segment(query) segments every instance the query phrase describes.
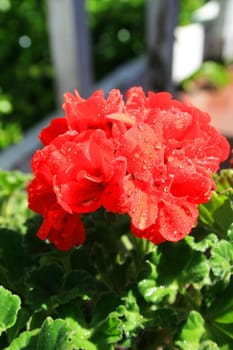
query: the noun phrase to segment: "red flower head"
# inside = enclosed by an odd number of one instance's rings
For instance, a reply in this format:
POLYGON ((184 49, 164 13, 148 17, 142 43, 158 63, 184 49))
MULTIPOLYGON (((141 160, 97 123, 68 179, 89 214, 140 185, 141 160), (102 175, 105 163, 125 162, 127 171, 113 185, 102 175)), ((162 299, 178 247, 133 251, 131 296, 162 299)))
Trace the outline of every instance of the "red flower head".
POLYGON ((29 187, 29 207, 44 217, 44 222, 38 234, 41 239, 49 239, 57 248, 66 250, 84 241, 84 229, 80 219, 80 214, 86 214, 94 211, 102 206, 108 211, 121 214, 126 213, 130 216, 132 232, 137 236, 146 238, 157 244, 166 241, 178 241, 190 232, 198 218, 198 205, 209 200, 215 186, 211 173, 218 171, 220 162, 227 158, 229 151, 229 145, 225 138, 210 124, 210 116, 189 104, 172 99, 170 94, 149 92, 147 97, 139 86, 128 90, 124 103, 119 90, 112 90, 106 100, 101 91, 97 91, 88 99, 81 98, 78 93, 65 95, 65 117, 56 119, 40 133, 40 137, 45 147, 35 153, 32 162, 32 167, 35 177, 29 187))

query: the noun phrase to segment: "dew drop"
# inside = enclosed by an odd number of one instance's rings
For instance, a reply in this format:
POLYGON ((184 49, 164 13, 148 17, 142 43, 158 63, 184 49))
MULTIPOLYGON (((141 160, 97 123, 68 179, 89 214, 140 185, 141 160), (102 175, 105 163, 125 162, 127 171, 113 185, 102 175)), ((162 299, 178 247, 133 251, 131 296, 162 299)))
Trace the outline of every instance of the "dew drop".
POLYGON ((129 190, 127 193, 127 196, 130 197, 131 197, 132 193, 133 195, 133 190, 129 190))
POLYGON ((142 131, 144 130, 144 125, 140 123, 138 125, 138 129, 142 131))
POLYGON ((161 149, 161 144, 158 144, 153 147, 157 150, 161 149))

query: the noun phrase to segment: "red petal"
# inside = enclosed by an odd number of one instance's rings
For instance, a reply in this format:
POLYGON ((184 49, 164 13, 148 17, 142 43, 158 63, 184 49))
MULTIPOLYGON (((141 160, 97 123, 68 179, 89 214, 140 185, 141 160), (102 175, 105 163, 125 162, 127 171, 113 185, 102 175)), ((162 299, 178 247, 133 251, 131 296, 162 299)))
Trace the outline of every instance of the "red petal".
POLYGON ((166 109, 170 108, 172 101, 172 96, 170 93, 166 92, 159 92, 157 93, 150 91, 148 93, 148 103, 151 109, 158 109, 156 108, 162 109, 166 109))
POLYGON ((120 200, 123 190, 123 179, 126 173, 126 165, 127 167, 126 159, 122 157, 119 157, 114 161, 113 166, 113 175, 111 178, 102 195, 102 204, 106 210, 116 213, 122 213, 126 212, 124 210, 122 211, 120 200))
POLYGON ((104 117, 105 113, 105 105, 106 105, 103 94, 103 90, 97 90, 92 96, 85 100, 84 99, 80 100, 79 96, 77 99, 75 97, 71 98, 71 95, 65 95, 65 102, 62 107, 65 109, 67 121, 70 128, 74 130, 81 131, 85 130, 89 128, 102 128, 107 123, 104 117))
POLYGON ((159 204, 158 217, 156 224, 158 231, 162 237, 166 240, 175 242, 183 239, 186 235, 190 233, 194 225, 196 224, 198 216, 198 212, 197 205, 193 205, 186 202, 185 204, 182 200, 177 200, 172 202, 170 201, 166 201, 162 200, 159 204))
POLYGON ((43 240, 47 239, 56 246, 55 247, 61 250, 68 250, 77 245, 82 244, 85 239, 85 230, 83 225, 78 214, 70 214, 66 212, 61 208, 56 206, 50 210, 44 218, 43 224, 37 234, 39 238, 43 240))
POLYGON ((154 224, 156 220, 158 212, 158 198, 150 191, 146 188, 143 188, 143 185, 139 181, 133 180, 126 176, 123 181, 123 189, 124 191, 120 199, 122 211, 127 212, 131 218, 132 225, 137 229, 144 230, 154 224))
POLYGON ((140 230, 131 225, 131 230, 134 235, 140 238, 144 238, 149 240, 155 244, 159 244, 165 241, 165 238, 160 234, 156 225, 153 225, 144 230, 140 230))
POLYGON ((97 210, 101 205, 101 195, 103 191, 103 186, 98 183, 90 181, 84 177, 78 181, 74 182, 63 183, 59 183, 59 179, 55 178, 54 190, 56 194, 58 202, 64 210, 70 213, 88 213, 97 210))
POLYGON ((153 176, 153 172, 156 167, 163 165, 164 159, 164 153, 163 148, 161 144, 161 138, 160 131, 156 134, 150 126, 146 124, 142 123, 129 129, 123 136, 121 140, 121 147, 119 150, 119 154, 127 158, 127 169, 128 173, 132 174, 137 179, 147 182, 153 183, 154 179, 153 176))
POLYGON ((52 120, 49 126, 43 129, 42 130, 39 135, 39 137, 41 141, 44 145, 47 145, 52 141, 58 136, 64 133, 68 130, 68 126, 67 122, 65 118, 57 118, 52 120))
POLYGON ((168 173, 173 176, 173 180, 170 187, 170 191, 174 197, 185 197, 187 201, 197 204, 203 203, 208 201, 211 197, 212 192, 215 188, 215 184, 210 172, 204 168, 191 163, 191 161, 187 162, 183 161, 178 161, 175 159, 169 163, 168 162, 167 169, 168 173))
POLYGON ((127 91, 126 96, 126 109, 129 114, 135 117, 136 117, 137 122, 143 122, 146 117, 147 111, 148 111, 147 104, 147 100, 144 92, 142 88, 140 87, 133 87, 127 91))
POLYGON ((106 178, 111 175, 112 171, 112 163, 114 159, 114 149, 113 142, 110 140, 106 138, 106 135, 104 131, 100 130, 97 130, 93 132, 94 133, 90 136, 89 145, 89 153, 90 161, 93 166, 100 174, 105 174, 106 178))
POLYGON ((40 214, 44 215, 55 202, 56 204, 56 197, 52 190, 52 188, 42 181, 37 178, 36 178, 31 181, 31 182, 28 187, 28 207, 32 210, 40 214))

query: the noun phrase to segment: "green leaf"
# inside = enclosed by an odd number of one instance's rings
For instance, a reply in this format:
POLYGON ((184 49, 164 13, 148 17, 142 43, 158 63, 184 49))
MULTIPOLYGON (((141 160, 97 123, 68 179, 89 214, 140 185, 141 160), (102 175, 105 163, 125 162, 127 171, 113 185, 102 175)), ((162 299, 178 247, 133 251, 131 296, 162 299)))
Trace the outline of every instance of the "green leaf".
POLYGON ((53 320, 52 318, 47 318, 44 322, 38 337, 38 340, 36 349, 39 350, 45 350, 43 349, 50 350, 68 350, 79 349, 83 348, 86 350, 97 350, 96 346, 92 343, 86 339, 85 339, 70 325, 68 321, 60 319, 53 320))
POLYGON ((161 286, 157 285, 156 281, 151 279, 145 279, 141 281, 140 281, 138 285, 138 287, 139 291, 144 298, 148 303, 152 303, 156 304, 161 302, 165 300, 169 303, 173 303, 176 297, 177 291, 178 293, 178 288, 177 284, 172 285, 170 283, 169 287, 161 286))
MULTIPOLYGON (((198 350, 220 350, 220 349, 216 343, 210 340, 205 340, 207 341, 203 341, 198 348, 198 350)), ((223 350, 222 347, 221 350, 223 350)))
POLYGON ((218 328, 219 331, 228 337, 232 340, 233 340, 233 323, 229 324, 218 324, 220 323, 214 325, 216 326, 214 327, 218 328))
POLYGON ((75 298, 80 297, 84 298, 85 299, 90 298, 94 294, 96 289, 95 285, 95 281, 91 275, 85 271, 83 270, 74 270, 67 274, 65 278, 63 287, 62 288, 60 296, 59 294, 59 299, 61 303, 65 303, 75 298))
POLYGON ((116 312, 111 312, 104 320, 95 326, 91 339, 94 344, 98 344, 98 349, 108 350, 113 349, 110 345, 116 343, 121 340, 123 335, 122 332, 122 322, 119 318, 118 312, 114 311, 116 312))
POLYGON ((146 323, 146 325, 150 328, 155 327, 160 329, 162 328, 167 330, 172 333, 176 332, 179 322, 179 315, 178 311, 174 310, 171 305, 171 308, 164 307, 156 310, 154 311, 152 310, 148 315, 148 319, 146 323))
POLYGON ((207 325, 208 329, 208 333, 211 334, 211 338, 215 341, 215 338, 219 345, 226 344, 226 343, 231 345, 230 350, 233 345, 233 295, 232 291, 233 289, 233 279, 232 277, 227 286, 221 288, 216 294, 210 306, 205 312, 205 318, 209 320, 207 325))
POLYGON ((179 347, 180 349, 185 350, 195 350, 199 349, 200 341, 205 332, 204 323, 204 321, 201 315, 196 311, 191 311, 182 329, 175 342, 175 345, 179 347))
POLYGON ((211 253, 210 264, 212 268, 213 272, 215 276, 221 277, 221 279, 228 281, 233 271, 233 243, 223 240, 222 240, 216 244, 211 250, 211 253))
POLYGON ((210 201, 209 202, 199 206, 199 221, 203 224, 207 226, 215 232, 220 233, 226 235, 227 230, 229 229, 232 223, 233 213, 233 169, 223 169, 219 175, 215 175, 214 177, 217 187, 217 192, 214 192, 210 201))
POLYGON ((233 244, 233 223, 232 223, 229 228, 227 232, 226 240, 233 244))
POLYGON ((170 287, 174 290, 175 285, 178 290, 186 284, 192 284, 196 289, 200 289, 203 286, 209 284, 209 263, 207 257, 202 252, 191 249, 184 240, 177 243, 170 243, 162 245, 160 249, 161 257, 157 268, 159 274, 157 286, 170 287))
POLYGON ((109 314, 115 310, 116 310, 117 306, 120 305, 120 298, 115 293, 109 292, 111 293, 106 293, 102 294, 93 309, 92 317, 91 322, 91 327, 95 327, 98 323, 100 323, 105 319, 107 318, 109 314))
POLYGON ((232 350, 233 348, 233 339, 228 335, 229 329, 226 327, 230 328, 231 333, 232 331, 232 325, 228 325, 213 323, 208 321, 208 323, 206 323, 206 333, 207 331, 206 337, 214 342, 216 342, 221 350, 232 350))
POLYGON ((190 258, 186 260, 188 261, 187 262, 184 267, 180 274, 180 278, 177 280, 181 279, 180 285, 191 284, 197 289, 201 289, 204 285, 206 285, 210 284, 209 271, 210 270, 209 263, 205 255, 200 252, 191 250, 190 254, 190 258))
POLYGON ((232 223, 233 211, 232 204, 232 200, 230 192, 225 192, 221 193, 213 192, 211 200, 207 203, 203 204, 199 206, 199 221, 203 224, 207 226, 216 233, 220 233, 226 235, 226 233, 232 223))
POLYGON ((28 309, 22 307, 18 312, 16 322, 13 327, 9 328, 7 332, 7 336, 9 343, 15 339, 21 331, 25 329, 26 324, 30 317, 30 313, 28 309))
POLYGON ((132 291, 129 291, 128 295, 122 298, 123 304, 118 307, 117 310, 119 317, 122 321, 122 326, 121 326, 126 336, 126 337, 130 337, 134 336, 134 338, 137 334, 138 330, 144 328, 144 321, 143 317, 140 312, 139 305, 138 307, 137 301, 132 291))
POLYGON ((218 323, 229 324, 232 324, 232 328, 233 326, 233 309, 231 309, 226 311, 221 315, 219 316, 214 320, 218 323))
POLYGON ((4 171, 0 170, 0 227, 6 227, 9 229, 19 229, 21 233, 25 231, 23 225, 27 218, 31 217, 33 214, 28 208, 26 189, 27 185, 32 176, 28 174, 24 174, 20 172, 16 171, 4 171))
POLYGON ((21 349, 25 350, 29 350, 36 349, 37 340, 39 331, 39 329, 35 329, 31 331, 26 331, 20 334, 18 338, 14 339, 12 343, 6 348, 3 350, 21 350, 21 349))
POLYGON ((32 306, 35 310, 39 310, 42 308, 49 308, 53 306, 56 302, 57 295, 58 295, 62 285, 63 277, 63 271, 61 267, 57 264, 51 264, 42 267, 38 270, 35 270, 30 273, 27 279, 27 283, 30 289, 27 296, 27 300, 32 306))
POLYGON ((215 320, 216 322, 221 323, 228 323, 226 324, 232 323, 232 331, 233 329, 233 311, 232 313, 233 307, 233 292, 232 294, 233 286, 233 278, 231 278, 231 280, 229 284, 228 284, 226 288, 222 288, 222 290, 217 294, 215 299, 211 306, 210 311, 211 318, 215 320))
POLYGON ((185 240, 190 247, 194 250, 202 252, 204 252, 208 249, 214 246, 218 241, 218 239, 216 235, 212 233, 210 234, 209 234, 201 240, 197 242, 195 241, 195 237, 191 235, 186 236, 185 239, 185 240))
MULTIPOLYGON (((183 293, 185 290, 185 285, 192 285, 195 289, 200 290, 205 285, 210 285, 209 271, 210 269, 208 260, 205 254, 198 250, 194 250, 184 241, 176 243, 167 243, 160 246, 158 252, 159 259, 155 259, 153 264, 151 260, 152 254, 149 258, 149 262, 150 272, 145 279, 139 282, 138 287, 140 293, 148 303, 152 303, 157 304, 162 302, 166 302, 170 304, 174 303, 175 300, 178 293, 183 293)), ((190 240, 191 244, 196 244, 191 240, 190 240)), ((205 242, 202 247, 208 245, 205 242)))
POLYGON ((225 169, 221 170, 219 174, 215 174, 214 177, 217 187, 218 192, 226 192, 229 191, 230 193, 233 188, 233 169, 229 168, 230 169, 225 169))
POLYGON ((0 334, 6 330, 14 325, 16 321, 18 311, 19 311, 21 303, 20 299, 17 295, 13 295, 11 292, 4 288, 5 287, 0 286, 0 334))
POLYGON ((27 266, 27 258, 23 244, 23 239, 22 235, 18 232, 4 228, 0 229, 0 259, 1 263, 5 268, 7 272, 7 276, 8 280, 11 285, 16 285, 24 279, 26 264, 27 266))

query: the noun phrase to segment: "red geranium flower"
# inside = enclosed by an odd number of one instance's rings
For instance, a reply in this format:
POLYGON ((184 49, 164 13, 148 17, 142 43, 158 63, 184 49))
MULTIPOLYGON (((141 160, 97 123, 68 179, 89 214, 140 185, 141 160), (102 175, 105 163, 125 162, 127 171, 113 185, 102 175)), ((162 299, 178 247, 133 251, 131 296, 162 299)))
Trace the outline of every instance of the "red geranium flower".
POLYGON ((45 147, 35 153, 32 162, 32 167, 35 177, 29 187, 29 207, 44 217, 44 222, 38 234, 40 238, 50 240, 60 249, 69 249, 74 245, 82 243, 84 239, 84 231, 79 215, 93 212, 102 206, 108 211, 120 214, 127 213, 131 219, 132 232, 137 236, 146 238, 157 244, 166 240, 178 241, 191 231, 197 220, 198 214, 198 205, 209 200, 215 185, 211 174, 218 170, 220 162, 227 158, 229 151, 229 145, 225 138, 210 124, 210 116, 191 105, 173 99, 169 93, 148 93, 147 97, 139 86, 128 90, 125 103, 118 90, 112 90, 106 100, 101 91, 97 91, 88 99, 81 98, 78 93, 65 95, 65 117, 56 119, 40 133, 40 137, 45 147))

